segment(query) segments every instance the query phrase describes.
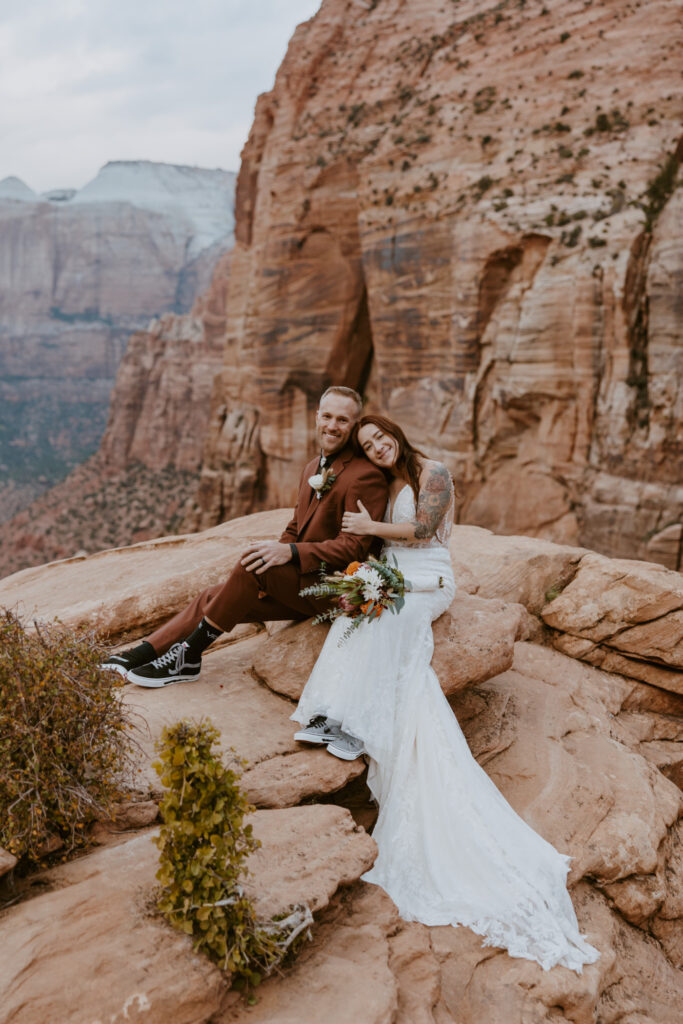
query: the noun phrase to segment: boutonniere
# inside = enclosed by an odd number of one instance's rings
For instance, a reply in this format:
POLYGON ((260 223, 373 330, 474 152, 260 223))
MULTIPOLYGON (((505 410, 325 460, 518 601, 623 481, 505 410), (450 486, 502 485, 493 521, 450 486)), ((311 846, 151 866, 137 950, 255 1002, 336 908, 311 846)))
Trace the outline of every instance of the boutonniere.
POLYGON ((331 468, 324 468, 321 473, 315 474, 308 478, 308 483, 315 492, 316 498, 319 500, 323 494, 327 493, 331 488, 336 479, 336 475, 331 468))

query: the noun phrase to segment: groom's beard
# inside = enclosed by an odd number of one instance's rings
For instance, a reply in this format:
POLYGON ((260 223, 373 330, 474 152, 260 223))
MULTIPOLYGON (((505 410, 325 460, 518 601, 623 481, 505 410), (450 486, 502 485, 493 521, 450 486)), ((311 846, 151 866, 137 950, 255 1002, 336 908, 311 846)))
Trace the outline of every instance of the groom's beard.
POLYGON ((328 463, 348 445, 350 438, 350 436, 343 440, 331 451, 327 450, 323 447, 323 442, 320 436, 317 437, 319 454, 326 456, 328 463))

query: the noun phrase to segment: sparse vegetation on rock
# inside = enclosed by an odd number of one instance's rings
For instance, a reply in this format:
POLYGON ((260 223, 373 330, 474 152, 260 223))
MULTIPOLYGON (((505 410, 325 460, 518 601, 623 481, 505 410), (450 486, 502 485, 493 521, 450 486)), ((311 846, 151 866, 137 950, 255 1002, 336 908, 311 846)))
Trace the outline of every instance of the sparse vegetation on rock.
POLYGON ((253 905, 240 884, 247 872, 247 858, 261 845, 244 819, 254 809, 238 786, 238 772, 224 766, 214 748, 220 734, 207 720, 199 723, 182 721, 164 729, 159 747, 160 761, 154 765, 167 791, 160 806, 163 822, 158 839, 161 866, 157 874, 162 887, 157 906, 170 923, 193 938, 195 949, 204 952, 234 978, 234 984, 253 986, 295 950, 306 937, 313 917, 306 906, 296 907, 283 919, 266 922, 256 921, 253 905))
POLYGON ((680 157, 677 151, 668 155, 656 175, 648 186, 646 191, 647 203, 645 207, 647 229, 651 230, 654 222, 675 189, 680 165, 680 157))
POLYGON ((21 861, 34 862, 58 848, 66 853, 86 843, 86 826, 111 808, 121 791, 122 780, 130 758, 132 719, 130 708, 120 700, 121 677, 101 670, 102 652, 91 637, 53 624, 27 629, 19 617, 7 609, 0 618, 0 844, 21 861))

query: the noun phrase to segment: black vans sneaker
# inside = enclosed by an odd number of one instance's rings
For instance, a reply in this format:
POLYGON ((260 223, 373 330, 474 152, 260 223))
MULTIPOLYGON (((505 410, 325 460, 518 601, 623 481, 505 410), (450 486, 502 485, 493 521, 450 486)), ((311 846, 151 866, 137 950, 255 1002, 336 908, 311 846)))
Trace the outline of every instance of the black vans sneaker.
POLYGON ((129 681, 143 687, 152 688, 159 688, 170 684, 197 679, 201 671, 201 656, 196 656, 197 660, 189 663, 185 660, 189 649, 186 642, 177 642, 166 653, 147 664, 128 672, 127 677, 129 681))
POLYGON ((155 651, 152 645, 148 641, 143 641, 136 647, 110 655, 99 667, 106 669, 110 669, 127 678, 128 671, 140 667, 149 663, 155 658, 155 651))

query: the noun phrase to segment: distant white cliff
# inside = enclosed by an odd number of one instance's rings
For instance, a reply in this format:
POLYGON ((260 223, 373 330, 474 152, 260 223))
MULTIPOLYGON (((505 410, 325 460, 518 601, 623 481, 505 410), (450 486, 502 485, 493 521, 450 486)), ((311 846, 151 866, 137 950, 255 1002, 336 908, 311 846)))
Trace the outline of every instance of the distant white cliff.
POLYGON ((191 247, 193 256, 218 241, 231 237, 234 229, 234 197, 235 173, 218 169, 210 169, 145 161, 109 161, 98 173, 95 178, 80 189, 57 188, 38 194, 17 177, 11 176, 0 181, 0 201, 4 199, 38 203, 47 202, 63 205, 125 203, 186 220, 192 231, 191 247))
POLYGON ((110 391, 130 334, 166 312, 186 313, 209 284, 215 264, 234 242, 234 193, 236 176, 233 172, 140 161, 112 161, 81 189, 56 188, 39 195, 15 176, 0 181, 0 522, 96 449, 106 423, 110 391))
POLYGON ((0 200, 5 199, 21 201, 39 201, 39 196, 20 179, 15 176, 10 176, 0 180, 0 200))
POLYGON ((234 194, 235 174, 231 172, 142 161, 113 161, 106 164, 92 181, 76 192, 70 202, 74 204, 116 202, 127 202, 134 206, 179 216, 184 215, 193 228, 192 253, 196 254, 217 241, 232 236, 234 228, 234 194))

